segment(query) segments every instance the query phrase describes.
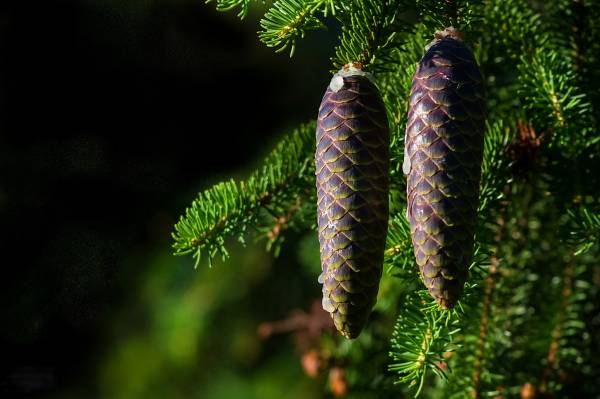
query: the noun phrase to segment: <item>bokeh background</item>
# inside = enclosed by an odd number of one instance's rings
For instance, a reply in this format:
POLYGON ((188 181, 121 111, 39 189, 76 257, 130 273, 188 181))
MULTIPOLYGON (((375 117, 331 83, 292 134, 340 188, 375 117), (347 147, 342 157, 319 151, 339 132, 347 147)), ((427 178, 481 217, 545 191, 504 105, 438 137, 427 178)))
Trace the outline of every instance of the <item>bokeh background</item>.
POLYGON ((310 34, 292 60, 263 46, 257 39, 258 12, 241 22, 232 14, 220 14, 200 0, 93 0, 11 1, 0 4, 0 224, 1 268, 0 391, 2 397, 203 398, 320 398, 327 376, 308 377, 300 362, 311 339, 286 332, 267 337, 265 321, 288 320, 310 310, 314 299, 319 297, 316 236, 290 236, 277 260, 264 250, 264 242, 233 247, 231 261, 209 268, 204 264, 194 271, 192 258, 171 256, 171 226, 199 191, 222 179, 247 175, 288 128, 313 117, 329 77, 329 58, 336 32, 310 34))

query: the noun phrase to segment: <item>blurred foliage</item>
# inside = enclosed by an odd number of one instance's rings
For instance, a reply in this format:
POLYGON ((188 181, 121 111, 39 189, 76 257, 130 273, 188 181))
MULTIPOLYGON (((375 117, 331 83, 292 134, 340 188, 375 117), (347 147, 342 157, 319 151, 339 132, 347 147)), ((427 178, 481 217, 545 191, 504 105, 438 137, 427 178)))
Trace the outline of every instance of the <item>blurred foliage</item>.
POLYGON ((204 268, 195 271, 182 259, 174 259, 167 251, 159 252, 148 258, 130 259, 126 263, 143 262, 147 264, 135 301, 116 312, 109 345, 100 362, 98 393, 100 397, 123 398, 161 397, 178 398, 298 398, 315 397, 321 388, 317 382, 304 378, 299 360, 289 339, 261 340, 257 333, 257 326, 265 320, 284 317, 290 308, 303 306, 310 299, 306 293, 318 294, 315 280, 313 290, 306 286, 312 275, 296 276, 297 288, 288 287, 273 269, 283 273, 299 266, 283 257, 275 261, 261 250, 254 248, 243 249, 234 247, 235 254, 227 268, 217 262, 212 270, 204 268), (274 304, 272 297, 283 298, 274 304))

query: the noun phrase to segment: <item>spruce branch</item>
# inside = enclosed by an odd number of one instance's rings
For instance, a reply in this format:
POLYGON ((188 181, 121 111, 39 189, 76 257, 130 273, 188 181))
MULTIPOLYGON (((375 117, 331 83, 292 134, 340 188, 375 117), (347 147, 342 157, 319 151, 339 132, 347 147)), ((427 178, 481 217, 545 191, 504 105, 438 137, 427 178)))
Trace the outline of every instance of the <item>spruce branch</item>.
POLYGON ((334 12, 335 8, 333 0, 277 0, 264 16, 260 23, 262 29, 259 33, 259 39, 269 47, 276 48, 275 52, 281 52, 289 48, 291 58, 294 53, 297 39, 304 37, 306 31, 320 29, 324 29, 325 26, 316 14, 320 11, 326 14, 328 9, 334 12))
POLYGON ((446 364, 444 358, 445 354, 453 351, 452 338, 459 330, 457 326, 458 318, 451 316, 457 312, 445 312, 437 310, 437 305, 429 297, 427 291, 419 291, 409 295, 396 324, 391 341, 393 350, 389 353, 394 362, 389 366, 389 370, 401 374, 396 383, 408 383, 412 387, 416 387, 415 397, 419 396, 423 388, 428 370, 443 378, 446 378, 446 364))
POLYGON ((479 387, 481 378, 482 368, 484 365, 486 343, 488 336, 490 317, 489 315, 494 291, 496 274, 497 272, 498 259, 494 257, 491 262, 491 267, 485 282, 485 289, 483 307, 479 324, 479 335, 477 338, 477 342, 475 352, 475 358, 473 366, 471 396, 473 398, 479 398, 480 396, 479 387))
POLYGON ((240 19, 244 19, 247 15, 251 1, 252 0, 208 0, 204 1, 208 4, 214 1, 216 4, 216 10, 222 12, 226 12, 234 9, 235 8, 239 8, 237 15, 240 19))
POLYGON ((518 59, 524 54, 530 54, 539 46, 544 46, 548 40, 548 36, 541 33, 543 23, 540 15, 533 10, 528 2, 520 0, 495 0, 487 2, 484 12, 486 17, 484 23, 484 32, 498 32, 494 35, 487 35, 483 38, 491 44, 490 48, 487 52, 499 58, 502 62, 505 57, 513 60, 518 59))
POLYGON ((257 228, 264 212, 285 217, 291 206, 301 199, 311 199, 314 169, 313 161, 314 151, 314 122, 300 127, 289 136, 283 139, 265 160, 264 165, 245 181, 237 182, 233 180, 218 184, 200 193, 175 226, 175 230, 173 234, 175 254, 180 255, 192 253, 198 265, 202 253, 206 254, 210 263, 219 252, 224 259, 228 257, 225 242, 226 237, 236 237, 243 243, 245 234, 250 227, 257 228))
POLYGON ((400 190, 405 191, 405 179, 402 172, 402 163, 404 151, 404 144, 408 101, 412 80, 418 61, 423 54, 424 48, 430 39, 431 33, 424 24, 416 24, 411 32, 403 38, 404 42, 398 50, 390 53, 392 69, 380 72, 377 77, 389 118, 390 122, 391 141, 390 146, 391 168, 391 178, 393 182, 401 182, 400 190))
POLYGON ((572 289, 574 269, 574 263, 571 261, 565 266, 562 278, 562 283, 561 300, 558 315, 558 320, 551 333, 551 339, 546 359, 546 366, 543 373, 540 384, 540 391, 544 393, 548 390, 548 384, 551 374, 556 366, 559 349, 559 342, 561 338, 565 321, 565 312, 569 302, 569 298, 572 294, 572 289))
POLYGON ((278 256, 285 237, 285 231, 292 227, 294 220, 298 218, 301 220, 314 220, 314 217, 307 217, 306 212, 302 212, 303 208, 313 208, 312 204, 306 204, 303 200, 303 198, 310 198, 312 193, 306 192, 304 196, 299 196, 296 200, 283 214, 271 216, 273 220, 272 225, 267 225, 261 229, 267 240, 267 250, 273 252, 274 256, 278 256))
POLYGON ((482 166, 482 173, 479 200, 479 204, 480 226, 484 225, 488 219, 489 213, 488 212, 496 208, 503 195, 503 189, 507 184, 510 178, 507 172, 510 161, 507 155, 508 149, 516 134, 515 129, 506 127, 503 121, 499 120, 491 124, 488 122, 484 136, 484 154, 482 166))
POLYGON ((520 73, 519 81, 521 86, 519 92, 529 117, 536 129, 540 131, 554 131, 550 145, 557 145, 574 155, 587 147, 587 137, 593 125, 591 105, 587 100, 587 95, 576 86, 579 81, 572 67, 570 60, 561 57, 558 52, 540 46, 532 56, 523 55, 518 68, 520 73))
POLYGON ((454 341, 465 326, 466 319, 465 315, 470 313, 481 301, 481 294, 480 283, 488 266, 486 260, 489 256, 488 251, 478 246, 475 251, 474 260, 470 267, 471 279, 466 283, 462 297, 453 310, 444 310, 431 298, 426 290, 414 290, 406 294, 402 309, 395 325, 391 344, 392 348, 390 355, 392 362, 387 369, 397 372, 399 376, 395 383, 409 383, 410 387, 416 388, 415 397, 419 395, 426 379, 430 372, 444 380, 448 378, 448 374, 451 370, 446 359, 452 353, 461 349, 460 344, 454 341))
POLYGON ((390 63, 391 52, 395 51, 403 42, 403 36, 412 29, 408 22, 401 19, 402 14, 408 10, 411 2, 406 0, 352 0, 343 5, 339 18, 343 24, 340 44, 336 47, 335 54, 332 60, 336 70, 351 62, 359 62, 365 70, 369 70, 379 72, 389 67, 390 63))
POLYGON ((484 295, 481 312, 479 319, 479 330, 474 354, 473 369, 471 380, 471 397, 475 399, 480 398, 480 386, 482 371, 485 366, 486 352, 486 345, 491 328, 490 323, 493 323, 492 308, 497 278, 498 280, 498 268, 500 261, 498 250, 505 236, 506 230, 506 215, 507 205, 505 202, 501 207, 497 221, 498 229, 494 239, 496 249, 490 259, 490 268, 484 284, 484 295))
POLYGON ((443 30, 444 28, 452 26, 462 32, 467 34, 476 29, 480 25, 483 18, 483 10, 484 2, 480 0, 415 0, 417 10, 424 24, 428 26, 432 32, 438 30, 443 30))
POLYGON ((456 24, 457 14, 458 16, 456 0, 445 0, 445 13, 450 20, 455 22, 452 25, 456 24))
POLYGON ((582 0, 572 0, 570 6, 570 10, 574 17, 571 26, 573 46, 572 55, 574 65, 573 66, 578 73, 583 73, 583 67, 582 53, 584 50, 585 43, 584 36, 586 28, 585 5, 582 0))
POLYGON ((412 261, 412 249, 410 232, 410 228, 404 215, 396 215, 391 217, 389 222, 386 249, 384 253, 384 261, 387 266, 387 271, 390 272, 394 268, 398 268, 414 275, 411 277, 416 278, 417 274, 412 261))
POLYGON ((582 375, 591 372, 582 367, 582 363, 589 360, 589 355, 585 352, 589 351, 589 338, 584 333, 586 326, 584 315, 588 299, 591 293, 591 285, 589 281, 589 268, 573 250, 563 269, 561 280, 562 285, 559 297, 559 303, 555 313, 557 315, 556 322, 551 332, 546 358, 546 364, 540 380, 539 386, 541 393, 560 393, 564 379, 558 374, 576 373, 582 375))
POLYGON ((576 246, 575 256, 577 256, 587 252, 595 245, 600 242, 600 213, 594 212, 586 206, 583 206, 576 210, 568 210, 569 217, 575 228, 570 233, 570 242, 576 246))

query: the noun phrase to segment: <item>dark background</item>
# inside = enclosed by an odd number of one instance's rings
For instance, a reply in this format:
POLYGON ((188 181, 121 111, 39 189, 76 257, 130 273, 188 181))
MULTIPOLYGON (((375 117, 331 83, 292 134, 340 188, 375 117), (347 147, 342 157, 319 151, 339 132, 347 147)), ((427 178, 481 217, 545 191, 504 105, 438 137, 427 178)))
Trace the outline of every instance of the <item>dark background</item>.
MULTIPOLYGON (((169 252, 171 227, 199 190, 229 175, 244 176, 289 127, 312 118, 330 76, 329 50, 333 47, 332 35, 316 34, 304 41, 292 62, 286 53, 276 54, 257 41, 258 17, 253 13, 243 23, 232 15, 220 14, 201 1, 4 1, 0 7, 0 206, 2 260, 0 354, 0 392, 14 396, 60 394, 77 386, 92 387, 97 363, 115 337, 110 328, 113 315, 135 297, 147 255, 157 250, 169 252)), ((180 258, 177 268, 185 268, 188 278, 195 278, 191 259, 180 258)))

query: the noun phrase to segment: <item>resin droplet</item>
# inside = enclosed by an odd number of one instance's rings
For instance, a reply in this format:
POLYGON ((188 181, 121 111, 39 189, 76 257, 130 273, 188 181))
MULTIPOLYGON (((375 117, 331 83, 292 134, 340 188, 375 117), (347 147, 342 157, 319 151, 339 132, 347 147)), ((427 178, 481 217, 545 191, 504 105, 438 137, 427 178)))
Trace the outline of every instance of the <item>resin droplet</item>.
POLYGON ((407 153, 406 151, 404 154, 404 157, 402 169, 404 174, 407 175, 410 173, 411 169, 411 162, 410 158, 407 153))

